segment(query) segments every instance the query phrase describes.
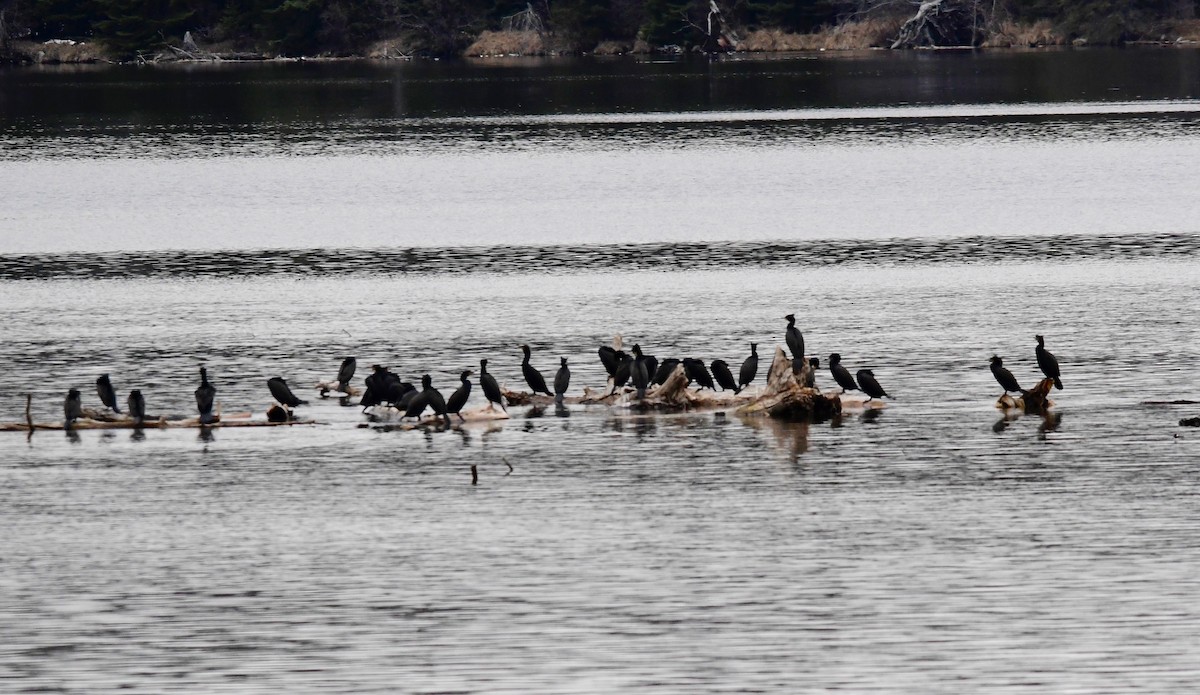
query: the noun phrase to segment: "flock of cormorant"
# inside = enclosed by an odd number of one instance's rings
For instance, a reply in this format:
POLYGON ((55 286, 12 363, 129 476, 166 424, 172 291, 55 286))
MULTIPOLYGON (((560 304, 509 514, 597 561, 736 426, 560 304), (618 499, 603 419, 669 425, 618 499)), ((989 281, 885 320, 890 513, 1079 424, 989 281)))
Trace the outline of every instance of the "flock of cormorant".
MULTIPOLYGON (((706 366, 702 360, 691 358, 665 358, 660 362, 655 356, 645 354, 639 344, 633 344, 630 354, 624 352, 620 336, 615 337, 613 347, 602 346, 597 353, 612 383, 610 394, 631 384, 638 400, 645 398, 648 387, 663 384, 680 365, 690 385, 694 383, 701 389, 742 391, 757 378, 759 360, 756 343, 749 344, 751 353, 742 363, 736 381, 728 364, 719 358, 706 366)), ((422 375, 420 390, 383 366, 374 364, 359 405, 365 409, 386 404, 402 412, 404 418, 419 418, 428 408, 450 426, 450 414, 464 420, 461 412, 471 393, 470 369, 460 372, 460 385, 447 400, 433 385, 430 374, 422 375)), ((543 375, 530 363, 531 348, 523 344, 521 369, 526 383, 534 394, 545 394, 561 405, 572 378, 566 357, 562 357, 551 392, 543 375)), ((858 390, 873 399, 890 397, 870 369, 859 369, 854 375, 842 364, 840 353, 829 355, 829 371, 842 392, 858 390)), ((795 324, 795 315, 786 315, 785 342, 793 357, 793 370, 802 385, 812 388, 815 384, 815 373, 820 364, 818 357, 804 358, 804 337, 795 324)), ((296 397, 282 377, 268 379, 269 391, 281 407, 269 410, 269 419, 283 421, 291 419, 291 409, 307 403, 296 397)), ((216 388, 209 382, 207 368, 200 367, 201 384, 194 392, 201 425, 213 423, 216 388)), ((500 386, 487 369, 488 359, 480 360, 479 383, 490 408, 495 403, 506 411, 500 386)), ((1043 336, 1037 335, 1036 357, 1040 370, 1062 390, 1058 360, 1045 348, 1043 336)), ((1006 393, 1026 393, 998 355, 989 360, 992 373, 1006 393)), ((105 407, 120 415, 116 392, 107 373, 96 379, 98 396, 105 407)), ((349 393, 357 365, 356 357, 345 357, 332 390, 349 393)), ((80 391, 71 388, 64 402, 65 428, 83 416, 80 391)), ((127 397, 127 415, 140 425, 146 417, 146 402, 140 390, 132 390, 127 397)))

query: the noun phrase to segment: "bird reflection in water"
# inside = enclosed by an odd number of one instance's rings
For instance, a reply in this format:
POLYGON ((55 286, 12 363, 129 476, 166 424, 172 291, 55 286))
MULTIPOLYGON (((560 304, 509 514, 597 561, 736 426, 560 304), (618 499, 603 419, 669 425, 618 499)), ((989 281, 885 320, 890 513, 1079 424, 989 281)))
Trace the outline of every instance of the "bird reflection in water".
POLYGON ((130 437, 130 441, 135 442, 140 442, 145 441, 146 437, 144 429, 138 427, 131 431, 130 437))
POLYGON ((570 417, 570 410, 566 406, 561 403, 557 403, 555 406, 554 415, 561 418, 566 418, 570 417))
POLYGON ((1008 411, 1003 414, 1001 418, 994 423, 992 427, 992 431, 998 434, 1003 432, 1020 417, 1020 413, 1015 411, 1008 411))
POLYGON ((211 443, 215 441, 214 427, 199 427, 198 440, 205 443, 211 443))
POLYGON ((786 453, 790 462, 795 463, 799 461, 800 456, 808 451, 811 423, 807 421, 791 421, 772 418, 748 417, 743 418, 743 422, 754 429, 770 434, 776 446, 786 453))
POLYGON ((68 429, 66 432, 66 437, 69 443, 74 444, 80 444, 81 440, 80 436, 76 430, 72 429, 68 429))
POLYGON ((877 423, 883 414, 883 410, 878 408, 866 408, 860 417, 861 422, 869 424, 877 423))
POLYGON ((1043 441, 1046 437, 1047 433, 1055 432, 1059 427, 1063 417, 1061 413, 1047 412, 1043 416, 1042 422, 1038 428, 1038 438, 1043 441))

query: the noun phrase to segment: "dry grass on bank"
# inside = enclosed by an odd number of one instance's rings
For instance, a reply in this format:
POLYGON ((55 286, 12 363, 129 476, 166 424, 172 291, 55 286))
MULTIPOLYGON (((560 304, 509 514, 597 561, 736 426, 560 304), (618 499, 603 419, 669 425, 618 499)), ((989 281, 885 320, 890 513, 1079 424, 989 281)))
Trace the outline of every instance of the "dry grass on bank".
POLYGON ((904 17, 879 17, 849 22, 808 34, 792 34, 777 30, 761 30, 750 33, 739 44, 737 50, 748 52, 777 52, 831 50, 855 50, 889 46, 904 21, 904 17))
POLYGON ((518 55, 523 56, 536 56, 548 54, 548 48, 541 35, 532 31, 485 31, 464 51, 464 55, 470 57, 489 57, 518 55))
POLYGON ((1055 31, 1051 22, 1047 20, 1040 20, 1031 24, 1025 24, 1008 21, 1000 22, 983 43, 983 48, 1009 48, 1055 46, 1061 46, 1069 44, 1067 37, 1055 31))
POLYGON ((68 44, 52 43, 46 44, 38 42, 24 41, 13 41, 10 46, 13 55, 36 64, 79 63, 88 63, 109 61, 110 57, 102 44, 92 42, 68 44))

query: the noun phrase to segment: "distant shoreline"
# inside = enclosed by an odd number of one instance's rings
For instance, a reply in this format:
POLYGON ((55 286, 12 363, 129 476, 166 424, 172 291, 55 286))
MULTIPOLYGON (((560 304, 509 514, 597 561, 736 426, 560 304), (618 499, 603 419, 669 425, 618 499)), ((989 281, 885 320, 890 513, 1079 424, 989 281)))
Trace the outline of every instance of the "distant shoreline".
MULTIPOLYGON (((184 47, 168 44, 160 51, 120 62, 101 42, 58 40, 45 42, 11 41, 8 46, 8 63, 20 65, 148 64, 237 62, 279 62, 417 59, 424 57, 412 49, 412 42, 407 36, 375 41, 361 51, 342 55, 323 54, 290 56, 251 50, 240 50, 227 45, 199 46, 189 41, 184 47)), ((766 29, 748 32, 729 53, 741 55, 840 52, 889 49, 903 18, 855 20, 807 34, 795 34, 766 29)), ((679 55, 692 52, 676 46, 653 47, 642 41, 604 41, 588 52, 568 51, 556 45, 553 36, 521 31, 484 31, 458 57, 470 59, 642 55, 679 55)), ((1089 43, 1080 39, 1070 40, 1045 20, 1029 24, 1003 23, 993 29, 977 48, 966 46, 931 47, 915 50, 1019 50, 1087 47, 1089 43)), ((1200 20, 1172 24, 1155 38, 1146 37, 1125 42, 1124 46, 1164 48, 1200 46, 1200 20)))

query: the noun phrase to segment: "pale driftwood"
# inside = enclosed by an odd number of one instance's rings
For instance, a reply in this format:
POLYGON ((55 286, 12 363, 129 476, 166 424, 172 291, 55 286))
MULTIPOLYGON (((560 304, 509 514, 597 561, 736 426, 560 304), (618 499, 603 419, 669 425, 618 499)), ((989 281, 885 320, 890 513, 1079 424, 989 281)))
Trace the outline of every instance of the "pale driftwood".
MULTIPOLYGON (((252 419, 250 413, 236 413, 223 416, 218 415, 216 420, 207 424, 200 423, 199 418, 189 418, 169 420, 164 417, 146 420, 139 424, 131 418, 119 419, 94 420, 86 417, 73 422, 71 430, 154 429, 164 429, 185 428, 192 429, 208 427, 219 428, 264 427, 319 424, 313 419, 298 419, 282 422, 252 419)), ((64 423, 60 422, 34 423, 33 427, 38 430, 60 431, 65 429, 64 423)), ((29 424, 24 423, 0 423, 0 431, 28 431, 29 424)))
POLYGON ((1023 392, 1021 397, 1012 397, 1006 393, 999 398, 996 403, 997 408, 1006 411, 1020 411, 1026 414, 1044 414, 1055 405, 1049 398, 1049 393, 1054 384, 1053 379, 1043 379, 1032 389, 1023 392))
MULTIPOLYGON (((374 422, 393 426, 403 429, 410 429, 433 426, 439 426, 445 423, 442 415, 426 414, 418 420, 404 420, 402 411, 386 406, 379 406, 371 410, 371 417, 374 422)), ((449 414, 451 426, 482 422, 500 421, 510 419, 509 415, 504 411, 498 408, 494 408, 489 405, 462 411, 461 418, 455 414, 449 414)))
POLYGON ((356 387, 352 386, 343 391, 340 384, 336 379, 332 381, 322 381, 317 383, 315 387, 321 398, 327 398, 331 393, 335 395, 342 394, 341 397, 355 397, 361 395, 362 391, 356 387))
POLYGON ((737 413, 741 415, 768 415, 779 418, 791 418, 828 417, 841 412, 842 407, 840 395, 827 396, 814 388, 805 388, 801 386, 792 370, 792 363, 781 348, 777 347, 767 378, 767 385, 759 397, 738 409, 737 413))

